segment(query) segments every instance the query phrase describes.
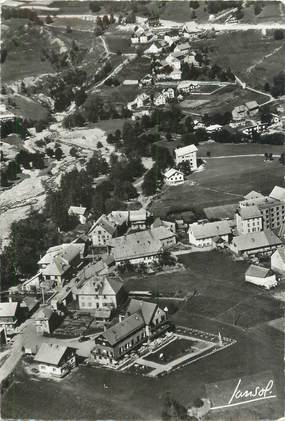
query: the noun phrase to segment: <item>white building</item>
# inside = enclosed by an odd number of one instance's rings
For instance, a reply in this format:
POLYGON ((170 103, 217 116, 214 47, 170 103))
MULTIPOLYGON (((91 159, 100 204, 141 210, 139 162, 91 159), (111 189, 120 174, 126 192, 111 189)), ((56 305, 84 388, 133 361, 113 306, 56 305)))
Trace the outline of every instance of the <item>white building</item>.
POLYGON ((183 183, 184 181, 184 174, 180 171, 174 168, 171 168, 164 173, 164 179, 166 184, 171 186, 183 183))
POLYGON ((236 218, 237 230, 239 234, 245 234, 258 231, 262 231, 263 227, 263 222, 262 215, 260 211, 257 206, 250 206, 246 207, 240 207, 236 212, 236 218))
POLYGON ((40 348, 35 357, 34 361, 38 364, 39 372, 46 376, 58 377, 62 377, 69 373, 76 365, 75 349, 61 345, 53 343, 42 343, 40 348))
POLYGON ((166 103, 166 96, 165 96, 161 93, 156 93, 154 96, 153 100, 153 104, 156 106, 165 105, 166 103))
POLYGON ((245 274, 245 281, 251 283, 255 284, 255 285, 264 287, 267 289, 277 286, 277 281, 276 276, 270 269, 252 264, 253 265, 250 265, 245 274))
POLYGON ((285 246, 283 245, 279 247, 278 247, 271 257, 271 269, 275 272, 280 273, 278 274, 284 275, 285 273, 285 246))
POLYGON ((143 107, 150 103, 150 99, 151 99, 149 95, 145 93, 141 93, 143 94, 138 95, 135 99, 127 104, 127 108, 132 111, 134 109, 138 109, 143 107))
POLYGON ((87 220, 87 209, 84 207, 80 206, 70 206, 68 213, 70 216, 74 216, 78 218, 78 219, 81 224, 85 224, 87 220))
POLYGON ((175 150, 175 162, 177 166, 179 163, 188 161, 190 164, 191 170, 196 170, 197 168, 197 154, 198 148, 194 145, 189 145, 184 147, 176 149, 175 150))
POLYGON ((189 225, 188 233, 189 239, 189 243, 197 247, 214 247, 217 240, 221 240, 225 242, 229 242, 229 235, 232 233, 230 225, 228 221, 219 221, 215 222, 203 222, 201 223, 197 222, 189 225))
POLYGON ((149 55, 149 54, 154 55, 158 55, 162 50, 162 48, 158 45, 156 43, 152 43, 149 48, 147 48, 144 52, 144 54, 149 55))

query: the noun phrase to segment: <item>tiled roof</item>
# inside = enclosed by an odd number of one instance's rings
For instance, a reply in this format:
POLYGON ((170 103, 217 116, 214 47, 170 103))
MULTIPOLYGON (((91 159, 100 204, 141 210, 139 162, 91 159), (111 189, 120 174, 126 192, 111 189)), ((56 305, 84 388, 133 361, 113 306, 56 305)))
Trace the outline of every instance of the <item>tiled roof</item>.
POLYGON ((198 150, 198 148, 194 145, 193 144, 181 148, 175 149, 175 153, 176 157, 185 156, 183 155, 190 153, 199 151, 198 150))
POLYGON ((239 208, 238 212, 242 218, 243 219, 249 219, 262 217, 262 215, 260 211, 257 206, 253 205, 251 206, 244 206, 240 208, 239 208))
POLYGON ((54 257, 54 261, 51 263, 45 268, 41 270, 41 273, 45 276, 60 276, 64 274, 70 267, 70 264, 64 259, 59 255, 54 257))
POLYGON ((70 206, 69 211, 70 213, 78 215, 84 215, 87 209, 85 207, 79 206, 70 206))
POLYGON ((275 186, 269 196, 274 199, 282 201, 285 201, 285 188, 279 186, 275 186))
POLYGON ((126 314, 130 314, 136 313, 139 311, 141 311, 143 317, 146 325, 147 324, 148 325, 151 321, 157 308, 158 307, 156 303, 149 302, 141 300, 133 299, 131 299, 127 309, 126 314))
POLYGON ((155 255, 159 253, 161 249, 161 245, 160 241, 154 238, 149 230, 145 230, 147 231, 143 231, 115 238, 111 240, 112 253, 116 261, 125 260, 142 257, 155 255))
POLYGON ((255 265, 250 265, 245 274, 246 276, 250 276, 262 278, 266 278, 266 277, 271 275, 272 273, 270 269, 255 265))
POLYGON ((141 312, 137 312, 126 318, 122 321, 112 326, 103 333, 103 335, 110 344, 110 345, 114 345, 122 340, 128 336, 132 333, 137 331, 145 326, 145 322, 141 312))
POLYGON ((164 177, 167 178, 169 178, 178 173, 179 175, 183 174, 183 173, 175 169, 176 168, 172 168, 170 169, 164 173, 164 177))
POLYGON ((233 239, 233 245, 235 245, 238 251, 244 251, 258 249, 270 246, 276 246, 281 244, 281 240, 270 230, 263 230, 265 231, 256 232, 245 234, 238 236, 233 239))
POLYGON ((218 222, 199 223, 189 224, 189 229, 197 240, 201 239, 212 238, 219 236, 227 235, 231 233, 231 228, 229 222, 230 221, 216 221, 218 222))
POLYGON ((274 254, 277 253, 278 253, 283 262, 285 263, 285 246, 283 245, 279 247, 278 247, 274 254))
POLYGON ((250 110, 254 109, 259 107, 258 103, 255 101, 250 101, 246 103, 245 106, 250 110))
POLYGON ((243 197, 246 199, 250 199, 248 200, 252 199, 259 198, 265 198, 263 197, 265 196, 260 193, 253 190, 254 191, 249 192, 248 194, 243 197))
POLYGON ((66 352, 68 348, 68 347, 61 345, 53 343, 42 343, 41 347, 40 348, 35 357, 35 361, 42 363, 50 364, 58 366, 62 358, 66 352))
POLYGON ((38 263, 39 265, 48 264, 54 262, 55 257, 58 256, 62 257, 65 261, 70 262, 78 255, 79 255, 82 248, 82 244, 70 243, 67 243, 63 244, 52 247, 49 248, 46 253, 40 260, 38 263))

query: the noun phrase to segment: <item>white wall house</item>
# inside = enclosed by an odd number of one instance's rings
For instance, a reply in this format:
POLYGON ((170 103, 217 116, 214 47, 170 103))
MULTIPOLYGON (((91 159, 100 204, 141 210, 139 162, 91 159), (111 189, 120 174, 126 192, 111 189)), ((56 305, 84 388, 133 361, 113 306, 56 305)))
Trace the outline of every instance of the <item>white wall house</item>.
POLYGON ((166 98, 162 93, 158 93, 154 95, 153 104, 156 106, 165 105, 166 103, 166 98))
POLYGON ((216 221, 218 222, 194 223, 189 225, 188 233, 189 239, 189 243, 197 247, 215 247, 215 243, 218 239, 228 243, 229 239, 229 235, 231 234, 231 228, 228 221, 216 221))
POLYGON ((171 186, 183 183, 184 181, 184 175, 181 171, 174 169, 176 168, 171 168, 164 173, 164 179, 166 184, 171 186))
POLYGON ((46 376, 57 377, 62 377, 69 373, 76 365, 75 349, 54 343, 42 343, 35 357, 34 361, 38 364, 38 368, 40 373, 46 376))
POLYGON ((263 227, 263 222, 262 215, 260 211, 257 206, 249 206, 247 207, 241 207, 237 210, 236 214, 236 218, 237 230, 239 234, 245 234, 258 231, 262 231, 263 227))
POLYGON ((271 259, 271 269, 275 272, 280 273, 278 274, 284 275, 285 273, 285 247, 283 244, 282 246, 278 247, 276 251, 272 254, 271 259))
POLYGON ((264 287, 267 289, 277 286, 277 280, 276 276, 270 269, 260 266, 254 265, 250 265, 245 274, 245 281, 251 283, 255 284, 255 285, 264 287))
POLYGON ((194 145, 189 145, 184 147, 176 149, 175 148, 174 154, 175 152, 175 161, 176 165, 177 165, 182 162, 189 162, 192 171, 197 169, 197 154, 198 148, 194 145))

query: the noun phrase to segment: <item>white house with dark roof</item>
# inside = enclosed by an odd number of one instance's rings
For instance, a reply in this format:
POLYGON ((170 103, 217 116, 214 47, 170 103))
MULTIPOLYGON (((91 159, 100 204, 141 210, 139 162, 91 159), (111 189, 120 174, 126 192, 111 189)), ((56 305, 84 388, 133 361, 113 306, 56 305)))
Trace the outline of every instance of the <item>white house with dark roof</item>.
POLYGON ((282 241, 270 230, 261 231, 235 236, 230 244, 231 251, 237 255, 252 256, 257 254, 266 255, 270 254, 277 249, 276 248, 282 244, 282 241))
POLYGON ((246 103, 245 104, 246 109, 247 107, 247 111, 250 117, 251 117, 257 114, 259 110, 259 103, 258 105, 257 101, 253 100, 254 101, 250 101, 246 103))
POLYGON ((176 165, 177 165, 182 162, 189 162, 192 171, 197 169, 197 153, 198 149, 195 145, 191 144, 193 145, 188 145, 184 147, 178 148, 174 150, 175 157, 175 161, 176 165))
POLYGON ((86 207, 84 207, 80 205, 81 206, 70 206, 68 213, 70 216, 74 216, 78 219, 81 224, 85 224, 87 220, 87 211, 86 207))
POLYGON ((239 234, 245 234, 257 231, 261 231, 263 228, 263 222, 262 215, 260 211, 257 206, 245 206, 237 209, 236 214, 236 218, 237 230, 239 234))
POLYGON ((164 173, 164 180, 166 184, 171 186, 180 184, 184 182, 184 174, 180 171, 174 168, 171 168, 164 173))
POLYGON ((271 255, 271 269, 275 272, 280 274, 283 275, 285 274, 285 246, 283 245, 279 247, 278 247, 275 252, 271 255))
POLYGON ((277 280, 276 275, 270 270, 272 269, 265 268, 265 267, 252 264, 253 265, 250 265, 245 274, 245 281, 256 285, 259 286, 265 287, 267 289, 277 286, 277 280))
POLYGON ((116 235, 117 231, 117 227, 116 223, 107 217, 107 215, 103 214, 98 219, 93 225, 89 231, 87 235, 91 238, 93 246, 101 247, 105 247, 114 236, 116 235))
POLYGON ((17 302, 0 302, 0 327, 4 327, 8 336, 16 332, 16 328, 20 320, 21 314, 20 304, 17 302))
POLYGON ((197 247, 214 247, 217 240, 221 240, 224 242, 228 243, 229 239, 229 235, 230 235, 232 231, 230 226, 229 221, 218 221, 214 222, 197 222, 189 225, 188 233, 189 239, 189 243, 197 247))
POLYGON ((42 343, 36 355, 35 354, 34 362, 38 364, 39 371, 42 375, 54 377, 62 377, 69 373, 76 365, 76 360, 75 349, 66 346, 53 343, 42 343))

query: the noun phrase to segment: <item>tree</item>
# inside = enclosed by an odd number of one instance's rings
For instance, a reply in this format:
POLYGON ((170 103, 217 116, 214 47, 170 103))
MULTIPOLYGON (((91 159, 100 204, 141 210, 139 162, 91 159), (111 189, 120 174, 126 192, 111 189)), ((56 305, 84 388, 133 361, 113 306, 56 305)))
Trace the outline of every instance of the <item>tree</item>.
POLYGON ((21 172, 19 164, 15 161, 10 161, 8 165, 6 174, 8 179, 13 180, 15 180, 17 178, 17 174, 20 172, 21 172))
POLYGON ((276 40, 280 40, 284 39, 284 31, 281 29, 278 29, 274 30, 274 39, 276 40))
POLYGON ((53 20, 50 15, 47 15, 46 20, 46 24, 50 24, 53 23, 53 20))
POLYGON ((144 179, 142 186, 143 193, 147 196, 150 196, 155 194, 163 179, 163 177, 160 169, 155 165, 145 174, 144 179))
POLYGON ((103 108, 103 101, 101 97, 97 95, 93 95, 88 97, 83 106, 84 108, 86 117, 88 121, 93 122, 97 122, 99 118, 103 108))
POLYGON ((165 138, 166 136, 166 140, 168 141, 172 141, 172 139, 173 141, 172 136, 170 132, 167 132, 165 138))
POLYGON ((209 151, 207 151, 206 155, 208 156, 206 157, 211 157, 211 152, 209 151))
POLYGON ((265 160, 268 160, 269 158, 269 156, 267 152, 265 152, 264 155, 265 160))
POLYGON ((1 63, 2 65, 5 61, 7 57, 8 52, 7 48, 6 48, 2 46, 1 49, 1 55, 0 57, 1 63))
POLYGON ((103 157, 100 151, 94 151, 92 158, 88 161, 86 168, 88 174, 92 177, 96 178, 100 176, 101 175, 107 174, 110 170, 109 166, 107 162, 103 157))
POLYGON ((89 2, 89 7, 93 14, 94 13, 98 13, 100 11, 101 7, 98 3, 97 1, 93 1, 89 2))
POLYGON ((190 175, 192 171, 191 170, 191 166, 189 161, 184 161, 182 162, 177 165, 177 169, 182 172, 186 176, 190 175))
POLYGON ((36 169, 44 169, 45 167, 44 159, 43 155, 39 153, 34 153, 33 156, 32 163, 33 161, 33 167, 36 169))
POLYGON ((260 1, 256 1, 254 5, 254 13, 255 15, 259 15, 261 13, 262 9, 262 3, 260 1))
POLYGON ((200 1, 190 1, 189 3, 189 7, 193 9, 198 9, 200 5, 199 2, 200 1))
POLYGON ((103 27, 104 29, 108 27, 110 25, 110 21, 108 15, 104 15, 102 21, 103 27))
POLYGON ((1 187, 8 187, 9 185, 8 177, 7 176, 7 172, 5 171, 1 171, 0 174, 0 183, 1 187))
POLYGON ((70 25, 67 25, 65 30, 67 34, 71 33, 72 31, 72 29, 70 25))
POLYGON ((283 153, 285 152, 281 153, 279 160, 279 162, 283 165, 285 165, 285 153, 283 153))
POLYGON ((171 255, 170 251, 166 249, 160 254, 159 259, 159 264, 162 266, 171 266, 175 265, 176 261, 175 257, 171 255))
POLYGON ((61 160, 63 156, 63 152, 61 148, 59 147, 55 149, 55 156, 56 160, 60 161, 61 160))
POLYGON ((113 13, 111 13, 110 16, 109 20, 110 24, 114 24, 116 21, 114 17, 113 13))
POLYGON ((168 394, 167 394, 165 398, 161 416, 163 421, 178 421, 182 420, 187 419, 187 412, 186 408, 168 394))
POLYGON ((70 156, 75 157, 79 156, 78 155, 78 151, 77 148, 73 147, 72 146, 69 152, 70 156))
POLYGON ((46 152, 46 153, 51 159, 54 155, 54 150, 53 149, 48 147, 45 152, 46 152))

